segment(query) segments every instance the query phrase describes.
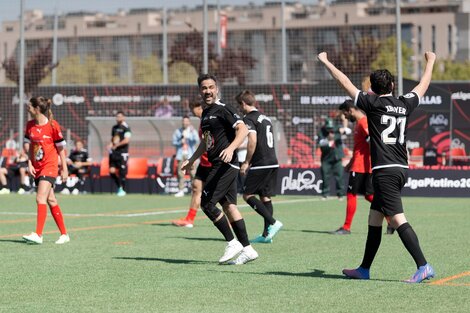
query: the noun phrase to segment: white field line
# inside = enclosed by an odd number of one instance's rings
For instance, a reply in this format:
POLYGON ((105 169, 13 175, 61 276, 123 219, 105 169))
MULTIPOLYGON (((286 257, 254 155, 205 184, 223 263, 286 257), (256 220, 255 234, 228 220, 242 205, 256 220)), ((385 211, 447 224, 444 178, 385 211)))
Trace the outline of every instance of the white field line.
MULTIPOLYGON (((187 209, 175 209, 177 210, 155 211, 151 212, 135 213, 122 214, 102 213, 92 214, 70 213, 63 213, 64 216, 77 217, 111 217, 124 218, 137 217, 158 215, 178 213, 182 213, 187 212, 187 209)), ((280 204, 289 204, 294 203, 313 202, 321 200, 319 199, 309 199, 304 199, 287 200, 279 201, 273 201, 273 204, 277 205, 280 204)), ((0 212, 0 215, 13 215, 34 216, 38 214, 34 212, 0 212)), ((245 208, 250 207, 246 204, 241 204, 237 206, 240 208, 245 208)))

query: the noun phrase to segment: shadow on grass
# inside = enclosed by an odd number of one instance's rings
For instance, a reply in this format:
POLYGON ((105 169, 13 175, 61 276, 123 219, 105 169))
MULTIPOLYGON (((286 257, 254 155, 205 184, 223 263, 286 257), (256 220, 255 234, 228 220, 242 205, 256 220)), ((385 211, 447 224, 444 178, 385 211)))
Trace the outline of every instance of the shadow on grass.
MULTIPOLYGON (((227 271, 222 271, 226 273, 243 274, 250 274, 268 276, 285 276, 304 277, 321 278, 326 279, 349 280, 354 280, 344 275, 336 274, 328 274, 323 270, 315 269, 311 272, 297 273, 293 272, 289 272, 277 271, 260 273, 254 272, 249 272, 227 271)), ((392 282, 401 282, 396 280, 378 279, 370 279, 371 281, 392 282)))
POLYGON ((21 240, 7 239, 0 239, 0 242, 8 242, 13 243, 24 244, 28 244, 25 240, 21 240))
POLYGON ((176 227, 171 223, 154 223, 150 225, 155 226, 166 226, 164 227, 168 226, 171 226, 176 227))
POLYGON ((286 272, 279 271, 273 272, 267 272, 262 274, 265 275, 272 275, 285 276, 306 277, 326 278, 329 279, 349 279, 343 275, 333 274, 327 274, 324 270, 315 269, 311 272, 300 273, 286 272))
POLYGON ((308 233, 324 234, 327 234, 332 235, 332 231, 327 231, 311 230, 300 230, 301 232, 308 233))
POLYGON ((221 238, 214 238, 198 237, 179 237, 177 238, 183 239, 197 241, 224 241, 225 243, 225 240, 221 238))
POLYGON ((214 264, 214 261, 193 260, 177 259, 154 258, 140 257, 113 257, 113 259, 124 260, 145 261, 156 261, 171 264, 214 264))

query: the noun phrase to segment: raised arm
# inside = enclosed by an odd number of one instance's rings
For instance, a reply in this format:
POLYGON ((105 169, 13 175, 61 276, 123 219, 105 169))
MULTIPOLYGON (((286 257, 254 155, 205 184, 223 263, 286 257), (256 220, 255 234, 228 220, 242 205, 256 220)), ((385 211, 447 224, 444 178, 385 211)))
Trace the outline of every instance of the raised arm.
POLYGON ((353 84, 347 76, 343 73, 333 64, 328 60, 327 53, 325 52, 321 52, 318 56, 318 60, 323 63, 332 76, 337 82, 339 86, 343 88, 349 96, 354 100, 356 96, 358 91, 359 91, 357 87, 353 84))
POLYGON ((429 86, 431 81, 433 68, 436 58, 436 57, 435 53, 431 52, 425 52, 425 57, 426 63, 424 71, 420 81, 418 85, 412 90, 413 92, 417 93, 420 98, 423 97, 427 90, 429 86))

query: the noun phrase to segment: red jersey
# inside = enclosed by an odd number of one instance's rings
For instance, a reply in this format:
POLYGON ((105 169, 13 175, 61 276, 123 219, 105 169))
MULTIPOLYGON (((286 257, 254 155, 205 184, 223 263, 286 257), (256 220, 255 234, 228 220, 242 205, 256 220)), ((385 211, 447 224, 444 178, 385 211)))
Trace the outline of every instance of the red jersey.
POLYGON ((360 173, 372 173, 371 167, 370 146, 368 141, 369 133, 368 128, 367 117, 365 116, 356 122, 354 130, 354 143, 353 154, 351 164, 350 171, 360 173))
MULTIPOLYGON (((211 167, 212 165, 210 161, 209 163, 208 156, 207 151, 206 153, 205 151, 201 156, 199 165, 205 167, 211 167)), ((199 128, 199 136, 202 141, 202 130, 203 129, 199 128)))
POLYGON ((49 122, 44 125, 37 125, 35 120, 31 120, 26 124, 25 141, 30 143, 30 158, 32 165, 36 171, 36 178, 41 176, 58 177, 58 163, 59 155, 57 147, 61 146, 65 146, 65 141, 61 132, 61 127, 56 120, 52 121, 53 127, 50 122, 49 122))

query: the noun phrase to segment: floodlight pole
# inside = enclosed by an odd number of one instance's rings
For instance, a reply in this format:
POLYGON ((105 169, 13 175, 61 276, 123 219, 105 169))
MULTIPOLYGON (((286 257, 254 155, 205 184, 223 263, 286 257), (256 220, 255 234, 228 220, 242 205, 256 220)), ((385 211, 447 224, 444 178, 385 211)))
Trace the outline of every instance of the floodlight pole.
POLYGON ((53 43, 53 48, 52 63, 54 67, 52 70, 52 80, 51 82, 52 86, 56 86, 57 82, 57 68, 54 66, 56 65, 58 56, 57 57, 58 41, 58 7, 57 0, 54 14, 53 43))
POLYGON ((167 85, 169 81, 168 80, 168 34, 167 25, 168 21, 167 14, 167 9, 165 6, 163 9, 163 82, 166 86, 167 85))
POLYGON ((21 0, 20 3, 20 53, 19 80, 18 85, 19 83, 19 97, 18 95, 19 103, 19 110, 18 141, 20 150, 23 147, 24 127, 24 69, 25 49, 24 26, 24 1, 26 0, 21 0))
POLYGON ((286 35, 285 14, 285 0, 282 0, 281 5, 281 41, 282 57, 281 55, 282 60, 281 64, 282 68, 282 83, 287 83, 287 48, 286 35))
POLYGON ((208 7, 207 0, 203 0, 203 73, 208 73, 208 27, 207 23, 208 7))
POLYGON ((402 95, 403 93, 403 86, 402 63, 402 48, 401 43, 402 39, 401 28, 401 2, 400 0, 396 0, 396 34, 397 32, 396 39, 396 48, 397 60, 396 58, 397 66, 397 79, 398 91, 398 95, 402 95))

